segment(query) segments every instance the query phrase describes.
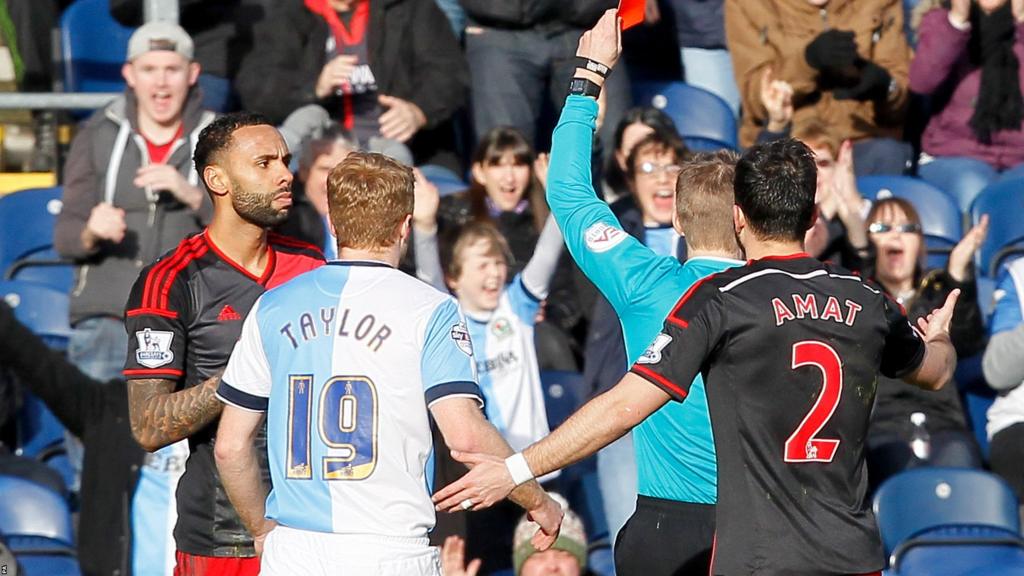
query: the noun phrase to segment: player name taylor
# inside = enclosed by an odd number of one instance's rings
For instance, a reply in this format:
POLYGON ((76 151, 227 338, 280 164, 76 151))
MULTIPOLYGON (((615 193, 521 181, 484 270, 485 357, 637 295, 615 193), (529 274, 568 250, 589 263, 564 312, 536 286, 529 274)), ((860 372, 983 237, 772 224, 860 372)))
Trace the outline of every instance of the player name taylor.
POLYGON ((776 326, 780 326, 786 322, 793 320, 809 319, 835 322, 853 326, 858 313, 863 307, 855 301, 846 299, 842 305, 836 297, 819 298, 814 294, 801 295, 793 294, 788 298, 772 298, 772 304, 776 326))
POLYGON ((363 343, 375 353, 393 332, 388 325, 378 321, 373 314, 358 315, 347 308, 342 309, 339 316, 335 306, 320 308, 317 312, 307 311, 299 315, 297 321, 284 324, 279 331, 291 344, 296 349, 302 344, 321 337, 335 335, 339 338, 350 338, 363 343))

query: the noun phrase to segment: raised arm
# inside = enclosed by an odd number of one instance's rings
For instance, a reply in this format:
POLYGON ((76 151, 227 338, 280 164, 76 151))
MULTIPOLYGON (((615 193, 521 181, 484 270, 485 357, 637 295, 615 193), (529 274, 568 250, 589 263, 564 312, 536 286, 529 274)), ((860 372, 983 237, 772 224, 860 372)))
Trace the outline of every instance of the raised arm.
POLYGON ((526 288, 534 295, 542 299, 547 297, 551 282, 556 272, 559 260, 562 254, 563 238, 553 215, 549 215, 537 243, 532 257, 522 271, 522 280, 526 288))
POLYGON ((966 52, 971 33, 968 17, 970 6, 970 0, 956 0, 954 10, 936 8, 925 14, 920 24, 918 46, 910 65, 909 76, 909 85, 911 90, 926 95, 933 93, 948 78, 956 63, 966 52))
MULTIPOLYGON (((593 282, 621 316, 641 289, 636 283, 639 278, 653 278, 650 274, 657 274, 679 264, 673 260, 660 258, 623 230, 608 205, 599 199, 593 187, 591 166, 593 138, 598 110, 597 101, 591 97, 571 94, 567 99, 558 124, 553 133, 547 191, 547 201, 564 239, 566 247, 581 270, 593 282)), ((583 35, 577 54, 613 67, 620 51, 613 10, 606 13, 594 28, 583 35)), ((577 68, 577 76, 600 83, 601 77, 577 68)))
POLYGON ((415 188, 415 195, 413 219, 413 237, 416 272, 416 277, 444 293, 448 291, 444 281, 444 275, 439 252, 437 236, 437 213, 439 205, 439 193, 437 187, 427 180, 419 170, 414 168, 415 188))

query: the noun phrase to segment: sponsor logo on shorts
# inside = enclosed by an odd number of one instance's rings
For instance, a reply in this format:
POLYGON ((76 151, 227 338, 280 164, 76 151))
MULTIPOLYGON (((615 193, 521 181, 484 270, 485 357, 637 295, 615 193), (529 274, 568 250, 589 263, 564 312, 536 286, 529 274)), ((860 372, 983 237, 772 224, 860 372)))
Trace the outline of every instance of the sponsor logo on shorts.
POLYGON ((623 230, 604 223, 596 223, 589 227, 585 232, 585 242, 588 249, 594 253, 603 253, 613 248, 623 241, 628 236, 623 230))
POLYGON ((150 368, 155 368, 166 365, 173 361, 174 355, 170 348, 174 333, 169 331, 156 331, 148 328, 135 333, 138 344, 136 355, 137 362, 141 365, 150 368))

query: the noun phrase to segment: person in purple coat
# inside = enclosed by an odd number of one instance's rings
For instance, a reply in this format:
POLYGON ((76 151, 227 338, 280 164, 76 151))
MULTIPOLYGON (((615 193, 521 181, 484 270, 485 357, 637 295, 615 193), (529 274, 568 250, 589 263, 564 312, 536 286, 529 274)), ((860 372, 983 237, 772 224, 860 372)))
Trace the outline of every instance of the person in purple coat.
POLYGON ((922 19, 918 33, 919 43, 910 69, 909 86, 912 91, 931 96, 932 116, 923 134, 919 174, 922 178, 951 193, 965 210, 976 195, 988 184, 1004 179, 1024 178, 1024 134, 1021 130, 1024 111, 1021 87, 1024 77, 1020 62, 1024 57, 1024 0, 951 0, 927 12, 922 19))

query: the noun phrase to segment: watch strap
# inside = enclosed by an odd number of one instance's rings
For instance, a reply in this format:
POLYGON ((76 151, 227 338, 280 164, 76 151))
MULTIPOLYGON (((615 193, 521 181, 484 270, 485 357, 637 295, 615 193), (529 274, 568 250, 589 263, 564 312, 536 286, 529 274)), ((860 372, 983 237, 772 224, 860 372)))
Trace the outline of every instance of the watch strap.
POLYGON ((569 95, 580 95, 593 97, 595 99, 599 97, 601 90, 601 86, 589 79, 575 77, 571 79, 569 86, 569 95))

